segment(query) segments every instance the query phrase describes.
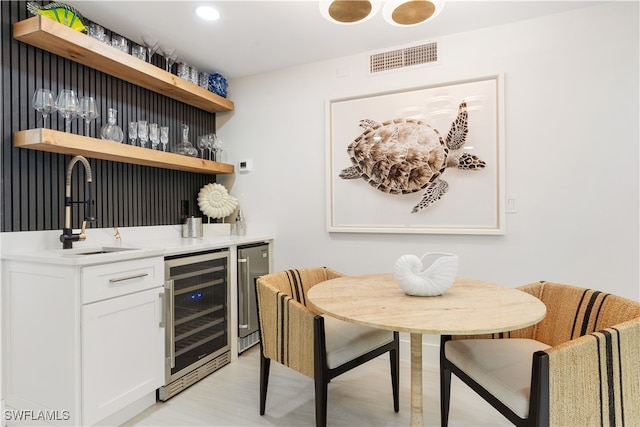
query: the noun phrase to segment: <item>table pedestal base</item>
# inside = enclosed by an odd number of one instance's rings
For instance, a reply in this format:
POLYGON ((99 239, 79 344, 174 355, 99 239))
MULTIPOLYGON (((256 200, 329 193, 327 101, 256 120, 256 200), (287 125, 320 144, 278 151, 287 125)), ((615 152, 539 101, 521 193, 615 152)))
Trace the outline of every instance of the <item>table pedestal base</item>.
POLYGON ((421 427, 424 425, 423 410, 423 389, 422 366, 422 334, 416 333, 410 333, 411 355, 411 410, 410 427, 421 427))

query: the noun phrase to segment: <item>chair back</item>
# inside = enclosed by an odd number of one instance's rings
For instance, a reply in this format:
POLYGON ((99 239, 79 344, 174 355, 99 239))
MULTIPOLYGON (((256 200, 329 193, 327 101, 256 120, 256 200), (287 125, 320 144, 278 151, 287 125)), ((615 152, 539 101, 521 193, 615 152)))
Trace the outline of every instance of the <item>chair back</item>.
POLYGON ((618 296, 602 292, 569 285, 547 282, 542 281, 518 288, 533 295, 544 303, 547 309, 546 317, 539 323, 523 330, 528 337, 547 344, 552 347, 600 330, 640 317, 640 303, 618 296))
POLYGON ((321 313, 311 307, 306 298, 308 290, 315 285, 324 281, 343 276, 344 275, 326 267, 289 270, 268 274, 257 279, 256 284, 257 289, 261 344, 264 357, 278 362, 313 378, 314 368, 313 360, 314 338, 314 329, 313 318, 321 313))

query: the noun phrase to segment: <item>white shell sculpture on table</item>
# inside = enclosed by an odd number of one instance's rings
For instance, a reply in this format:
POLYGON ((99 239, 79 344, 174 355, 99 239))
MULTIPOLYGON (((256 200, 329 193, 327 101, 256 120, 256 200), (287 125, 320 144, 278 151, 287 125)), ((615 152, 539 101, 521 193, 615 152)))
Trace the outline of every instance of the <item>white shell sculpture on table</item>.
POLYGON ((239 203, 237 199, 229 195, 227 189, 219 183, 211 183, 205 185, 200 191, 198 195, 198 204, 201 211, 209 218, 223 218, 228 216, 235 211, 239 203))
POLYGON ((393 275, 399 286, 406 294, 416 296, 436 296, 442 294, 451 287, 456 277, 458 270, 458 256, 454 254, 442 253, 425 253, 421 258, 411 254, 402 256, 395 262, 393 275))

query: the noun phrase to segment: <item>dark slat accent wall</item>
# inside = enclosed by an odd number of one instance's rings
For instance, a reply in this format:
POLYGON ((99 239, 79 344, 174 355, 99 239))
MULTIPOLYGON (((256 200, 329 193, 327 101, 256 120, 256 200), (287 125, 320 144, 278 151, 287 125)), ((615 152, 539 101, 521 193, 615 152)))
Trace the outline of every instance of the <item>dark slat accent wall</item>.
MULTIPOLYGON (((42 117, 30 106, 33 93, 40 87, 51 89, 56 94, 63 89, 75 89, 78 96, 89 95, 95 97, 99 105, 100 117, 90 124, 90 136, 97 137, 101 126, 106 122, 108 108, 116 108, 118 112, 118 123, 125 133, 129 121, 145 120, 170 127, 170 147, 179 142, 180 124, 189 124, 190 142, 195 143, 197 136, 215 131, 215 115, 181 103, 13 39, 12 23, 33 16, 26 11, 26 2, 2 1, 0 5, 2 24, 1 32, 2 90, 2 145, 0 153, 1 179, 1 232, 62 229, 64 219, 64 197, 66 168, 71 156, 12 147, 14 131, 42 127, 42 117)), ((197 194, 202 186, 215 180, 215 175, 198 174, 92 159, 88 159, 92 168, 95 186, 96 221, 88 227, 97 228, 120 226, 143 226, 177 224, 182 221, 182 201, 189 201, 190 214, 201 215, 197 206, 197 194)), ((74 169, 72 188, 74 200, 84 200, 84 174, 82 165, 78 163, 74 169)), ((64 132, 64 118, 55 112, 49 118, 47 127, 64 132)), ((82 206, 76 205, 73 212, 73 227, 78 228, 84 215, 82 206)), ((72 121, 72 133, 85 135, 84 121, 78 118, 72 121)), ((160 65, 164 59, 157 54, 153 62, 160 65)))

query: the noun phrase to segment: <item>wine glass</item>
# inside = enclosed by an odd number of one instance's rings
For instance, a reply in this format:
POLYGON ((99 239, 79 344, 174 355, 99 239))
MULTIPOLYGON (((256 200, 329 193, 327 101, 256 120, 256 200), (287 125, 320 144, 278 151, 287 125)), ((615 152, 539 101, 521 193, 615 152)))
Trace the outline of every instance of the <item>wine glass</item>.
POLYGON ((149 125, 149 138, 151 141, 152 145, 151 149, 156 150, 158 146, 159 142, 159 135, 158 124, 156 123, 152 123, 150 124, 149 125))
POLYGON ((223 142, 221 138, 214 134, 215 138, 214 139, 213 150, 214 148, 214 156, 216 161, 220 161, 222 160, 223 142))
POLYGON ((147 34, 145 34, 141 36, 143 43, 147 48, 148 52, 148 61, 150 64, 153 56, 156 52, 159 46, 159 40, 155 37, 151 35, 147 34))
MULTIPOLYGON (((172 46, 163 44, 159 46, 159 51, 165 59, 165 70, 170 73, 170 61, 171 57, 175 54, 176 50, 176 48, 172 46)), ((172 62, 171 65, 173 64, 172 62)))
POLYGON ((54 96, 52 91, 47 89, 39 88, 34 94, 32 101, 32 107, 42 114, 43 120, 43 127, 47 128, 46 127, 46 120, 49 114, 55 111, 54 96))
POLYGON ((90 122, 100 116, 97 109, 96 103, 94 98, 90 96, 84 96, 79 99, 79 106, 78 113, 80 117, 84 119, 86 124, 85 129, 85 136, 89 136, 89 132, 90 122))
POLYGON ((167 146, 169 138, 169 127, 167 126, 163 126, 161 127, 160 128, 160 141, 162 145, 163 149, 163 151, 167 151, 167 146))
POLYGON ((209 156, 208 154, 209 160, 215 161, 215 157, 212 158, 212 153, 214 142, 215 136, 216 135, 212 133, 207 135, 207 147, 206 147, 209 152, 209 156))
POLYGON ((128 134, 129 140, 131 145, 136 145, 136 140, 138 136, 138 123, 134 121, 135 122, 129 122, 128 129, 128 134))
POLYGON ((65 132, 71 132, 71 119, 74 118, 78 110, 78 99, 76 94, 74 90, 67 89, 63 89, 59 94, 56 100, 55 105, 56 109, 62 114, 65 119, 65 132))
POLYGON ((200 136, 198 140, 198 147, 200 150, 202 159, 204 159, 204 149, 208 147, 208 135, 202 135, 204 136, 200 136))
POLYGON ((138 136, 140 140, 140 143, 142 147, 146 147, 146 144, 148 140, 148 126, 147 121, 138 121, 138 136))
POLYGON ((173 54, 168 57, 168 67, 167 71, 170 72, 173 65, 176 61, 178 57, 177 52, 174 52, 173 54))

